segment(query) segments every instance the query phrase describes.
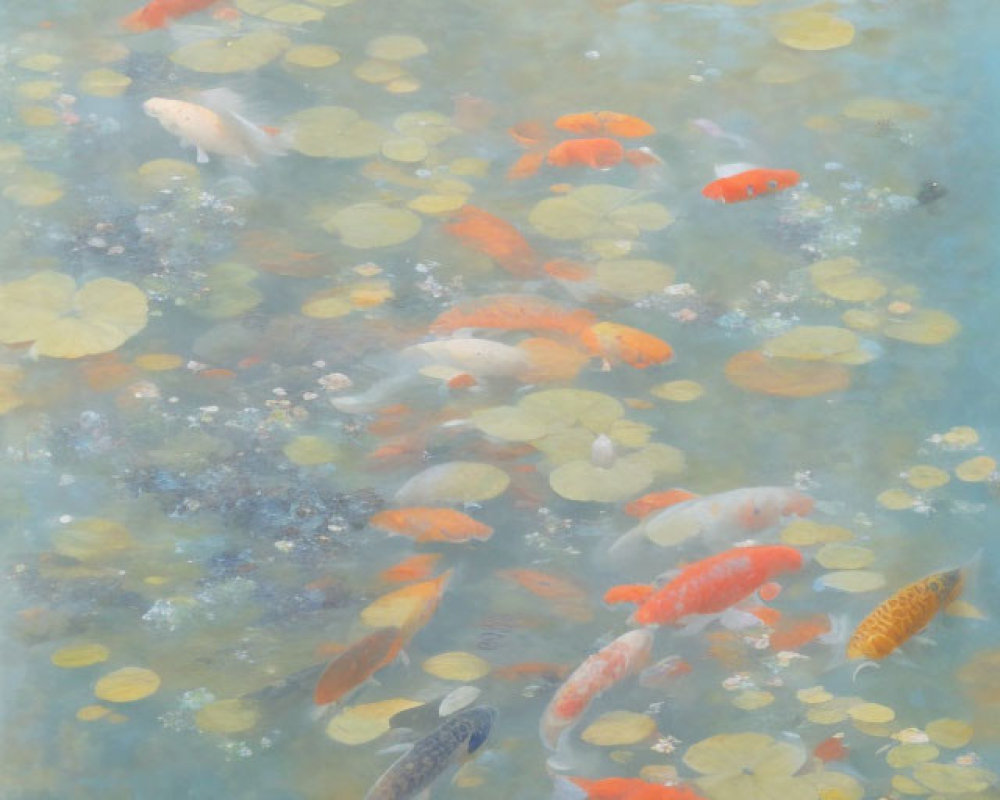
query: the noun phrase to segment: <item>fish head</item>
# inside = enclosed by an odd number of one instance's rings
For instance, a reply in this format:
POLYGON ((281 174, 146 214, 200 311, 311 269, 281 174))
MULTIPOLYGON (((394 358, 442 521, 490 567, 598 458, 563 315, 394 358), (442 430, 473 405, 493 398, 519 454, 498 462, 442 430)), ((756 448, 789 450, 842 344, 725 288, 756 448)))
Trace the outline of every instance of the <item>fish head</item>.
POLYGON ((965 576, 963 570, 959 568, 931 575, 926 580, 926 588, 939 598, 942 605, 946 605, 956 598, 963 588, 965 576))
POLYGON ((495 708, 488 706, 481 706, 468 710, 471 723, 471 731, 467 741, 467 754, 471 755, 477 752, 485 743, 489 737, 498 714, 495 708))
POLYGON ((797 571, 803 567, 803 557, 800 551, 793 547, 780 545, 773 547, 769 556, 769 560, 771 565, 772 574, 783 572, 797 571))
POLYGON ((776 185, 776 189, 786 189, 796 185, 800 179, 800 174, 793 170, 773 170, 769 177, 769 181, 773 181, 776 185))
POLYGON ((170 116, 176 109, 177 101, 166 98, 158 97, 153 97, 146 100, 143 104, 143 110, 148 116, 161 121, 170 116))

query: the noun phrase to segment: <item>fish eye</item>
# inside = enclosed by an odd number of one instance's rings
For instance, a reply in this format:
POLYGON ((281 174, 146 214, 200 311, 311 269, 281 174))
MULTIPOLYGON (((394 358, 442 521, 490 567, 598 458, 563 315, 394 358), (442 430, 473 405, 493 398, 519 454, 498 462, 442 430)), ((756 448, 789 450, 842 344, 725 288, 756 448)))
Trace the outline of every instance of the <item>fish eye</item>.
POLYGON ((468 753, 475 753, 485 742, 489 735, 489 728, 484 726, 473 731, 468 740, 468 753))
POLYGON ((778 188, 778 184, 776 180, 772 179, 768 181, 768 188, 772 190, 776 190, 778 188))

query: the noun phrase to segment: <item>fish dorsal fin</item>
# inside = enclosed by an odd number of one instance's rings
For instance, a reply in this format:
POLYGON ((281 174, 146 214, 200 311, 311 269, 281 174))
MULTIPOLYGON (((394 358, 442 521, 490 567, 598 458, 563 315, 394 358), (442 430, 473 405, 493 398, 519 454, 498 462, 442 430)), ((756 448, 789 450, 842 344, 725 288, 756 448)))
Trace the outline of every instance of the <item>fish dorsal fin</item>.
POLYGON ((719 164, 715 165, 714 170, 717 179, 721 179, 728 178, 733 176, 750 170, 759 169, 759 166, 751 163, 743 162, 735 162, 727 164, 719 164))

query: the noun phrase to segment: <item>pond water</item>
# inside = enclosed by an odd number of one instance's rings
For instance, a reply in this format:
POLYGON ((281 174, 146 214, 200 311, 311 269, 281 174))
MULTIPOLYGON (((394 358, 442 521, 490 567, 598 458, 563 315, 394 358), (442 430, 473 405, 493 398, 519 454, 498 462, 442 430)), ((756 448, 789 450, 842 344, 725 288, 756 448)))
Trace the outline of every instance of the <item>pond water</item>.
POLYGON ((1000 8, 991 0, 703 0, 699 2, 388 0, 151 0, 39 0, 0 7, 0 472, 2 798, 416 798, 420 781, 371 789, 414 741, 431 798, 613 798, 859 800, 863 797, 995 797, 1000 767, 1000 624, 996 320, 1000 307, 996 249, 1000 8))

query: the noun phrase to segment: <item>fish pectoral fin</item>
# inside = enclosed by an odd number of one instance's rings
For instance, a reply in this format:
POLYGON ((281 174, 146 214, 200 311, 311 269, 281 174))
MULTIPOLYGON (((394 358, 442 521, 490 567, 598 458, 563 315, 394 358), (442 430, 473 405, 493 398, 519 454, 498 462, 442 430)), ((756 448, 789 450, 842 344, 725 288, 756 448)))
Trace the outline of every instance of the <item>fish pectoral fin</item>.
POLYGON ((197 156, 196 161, 200 164, 209 163, 210 159, 208 155, 200 146, 196 146, 197 156))
POLYGON ((385 755, 396 755, 398 756, 409 752, 413 747, 413 743, 399 743, 379 750, 376 754, 380 756, 385 755))
POLYGON ((678 636, 691 636, 700 633, 713 622, 722 618, 722 614, 707 614, 705 615, 694 615, 687 617, 685 623, 678 632, 678 636))

